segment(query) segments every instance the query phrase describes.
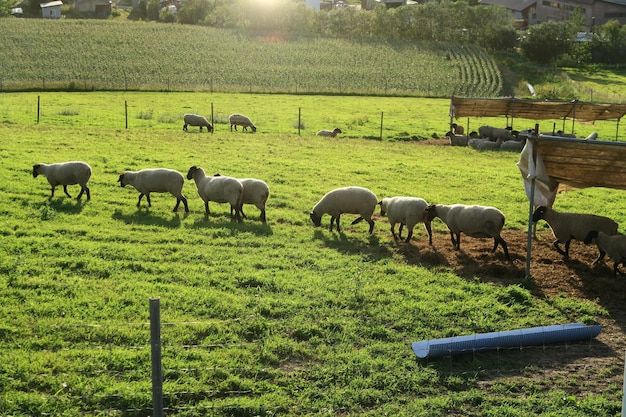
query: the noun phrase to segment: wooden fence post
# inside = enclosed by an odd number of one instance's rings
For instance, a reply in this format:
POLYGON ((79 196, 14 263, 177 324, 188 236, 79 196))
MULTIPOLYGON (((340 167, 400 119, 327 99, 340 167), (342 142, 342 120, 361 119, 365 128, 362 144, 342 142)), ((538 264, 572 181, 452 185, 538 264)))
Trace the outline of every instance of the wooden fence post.
POLYGON ((150 323, 151 345, 152 380, 153 417, 164 417, 163 400, 163 389, 162 385, 163 381, 162 370, 160 325, 160 298, 150 299, 150 323))

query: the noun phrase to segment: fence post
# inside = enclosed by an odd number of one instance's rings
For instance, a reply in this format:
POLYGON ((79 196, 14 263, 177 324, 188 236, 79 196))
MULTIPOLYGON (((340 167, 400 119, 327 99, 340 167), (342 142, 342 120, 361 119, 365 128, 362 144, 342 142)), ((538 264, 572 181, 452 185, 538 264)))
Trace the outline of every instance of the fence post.
POLYGON ((127 130, 128 128, 128 109, 127 100, 125 100, 125 126, 127 130))
POLYGON ((383 134, 383 120, 384 112, 381 111, 381 115, 380 132, 380 139, 382 142, 383 134))
POLYGON ((300 136, 301 128, 301 107, 299 107, 298 112, 298 136, 300 136))
POLYGON ((150 299, 150 322, 151 344, 152 381, 153 415, 153 417, 164 417, 162 381, 163 382, 162 372, 161 349, 160 322, 160 298, 150 299))
POLYGON ((40 122, 40 97, 38 94, 37 109, 37 124, 41 123, 40 122))

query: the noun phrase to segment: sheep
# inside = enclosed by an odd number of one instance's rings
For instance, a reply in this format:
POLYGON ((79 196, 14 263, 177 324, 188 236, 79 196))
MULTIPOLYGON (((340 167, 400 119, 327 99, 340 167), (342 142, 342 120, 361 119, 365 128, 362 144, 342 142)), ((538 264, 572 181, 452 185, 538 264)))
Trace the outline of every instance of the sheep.
POLYGON ((201 133, 203 128, 205 126, 210 134, 214 130, 212 124, 204 117, 200 115, 194 114, 185 114, 183 118, 184 122, 183 130, 185 131, 189 130, 187 128, 188 125, 193 126, 199 126, 201 133))
POLYGON ((613 271, 614 275, 626 275, 618 269, 620 264, 624 265, 626 261, 626 236, 622 235, 610 235, 601 231, 591 230, 584 239, 585 244, 595 243, 600 251, 600 255, 591 265, 595 265, 604 258, 606 253, 614 262, 613 271))
POLYGON ((309 216, 316 227, 320 227, 322 217, 325 213, 331 215, 330 226, 330 231, 333 231, 333 223, 336 222, 337 232, 340 232, 340 217, 342 213, 357 214, 361 216, 352 222, 353 225, 365 219, 370 224, 369 233, 373 234, 374 224, 372 216, 378 203, 376 195, 370 190, 366 188, 354 186, 349 186, 332 190, 325 194, 313 208, 309 216))
POLYGON ((148 168, 137 171, 126 171, 119 175, 118 181, 122 187, 131 184, 140 194, 136 205, 139 209, 143 196, 145 195, 148 203, 148 207, 151 207, 150 193, 154 192, 159 193, 168 192, 177 198, 176 204, 173 210, 175 213, 182 201, 184 205, 186 214, 189 212, 188 203, 182 192, 184 184, 184 178, 182 174, 176 170, 165 168, 148 168))
POLYGON ((521 152, 521 151, 525 145, 526 141, 525 137, 524 139, 520 140, 509 140, 502 143, 500 147, 501 150, 510 151, 521 152))
POLYGON ((439 217, 447 226, 449 230, 453 246, 456 250, 460 250, 460 236, 462 232, 472 237, 479 238, 492 237, 494 240, 494 246, 491 252, 495 252, 498 246, 501 245, 507 261, 511 260, 508 250, 507 244, 501 236, 501 231, 505 222, 505 216, 500 210, 494 207, 486 206, 457 204, 449 205, 435 204, 437 205, 430 205, 427 209, 427 220, 432 221, 435 217, 439 217))
POLYGON ((256 132, 257 128, 249 118, 243 115, 239 114, 232 114, 229 116, 230 130, 232 131, 234 126, 235 131, 237 131, 237 125, 240 125, 245 132, 249 126, 253 132, 256 132))
POLYGON ((196 185, 199 196, 204 201, 206 217, 210 214, 209 205, 209 201, 213 201, 219 203, 229 203, 231 210, 231 219, 241 221, 240 210, 242 203, 244 191, 243 185, 238 179, 228 176, 217 176, 207 177, 203 168, 196 166, 191 166, 187 174, 187 179, 193 179, 196 185), (233 210, 235 214, 233 218, 233 210))
POLYGON ((468 146, 478 150, 480 146, 484 143, 488 143, 486 142, 492 143, 491 139, 481 138, 470 138, 468 141, 468 146))
POLYGON ((461 126, 455 123, 453 123, 449 126, 451 126, 451 132, 452 130, 455 135, 464 135, 464 130, 463 126, 461 126))
POLYGON ((501 138, 504 140, 510 140, 512 137, 512 131, 510 127, 504 128, 497 128, 489 126, 480 126, 479 129, 479 136, 482 138, 486 138, 494 140, 501 138))
POLYGON ((450 140, 450 145, 453 146, 466 146, 468 145, 469 137, 465 135, 458 135, 451 131, 448 131, 445 136, 447 136, 450 140))
POLYGON ((81 185, 81 190, 76 199, 80 200, 83 194, 86 193, 86 199, 90 201, 90 190, 87 185, 92 173, 91 167, 87 163, 80 161, 71 161, 67 162, 50 164, 40 163, 33 165, 33 177, 35 178, 40 174, 46 177, 51 187, 51 193, 50 198, 54 197, 55 187, 62 184, 64 192, 68 197, 72 198, 67 190, 67 186, 77 184, 81 185))
POLYGON ((591 214, 584 214, 564 212, 559 212, 551 208, 544 206, 540 206, 535 209, 532 218, 533 224, 542 219, 546 221, 550 227, 556 240, 553 243, 554 248, 562 255, 566 258, 569 258, 569 247, 572 240, 584 241, 589 232, 593 230, 600 231, 609 235, 613 235, 617 234, 618 224, 610 218, 591 214), (559 243, 565 243, 565 251, 560 248, 559 243))
POLYGON ((332 130, 322 130, 318 131, 316 135, 318 136, 331 137, 335 138, 339 133, 342 133, 342 130, 339 128, 335 128, 331 131, 332 130))
MULTIPOLYGON (((269 186, 262 180, 254 178, 237 178, 244 186, 242 204, 254 204, 260 211, 260 220, 264 223, 266 223, 266 209, 265 207, 270 194, 269 186)), ((243 206, 239 208, 242 218, 247 217, 243 211, 243 206)), ((221 176, 221 174, 217 173, 213 176, 221 176)), ((231 217, 233 214, 231 210, 231 217)))
POLYGON ((483 141, 477 144, 477 150, 481 151, 488 150, 498 150, 503 142, 503 138, 499 138, 495 141, 483 141))
POLYGON ((401 239, 402 228, 406 225, 408 229, 408 234, 405 240, 408 243, 411 239, 413 234, 413 230, 416 224, 420 222, 424 223, 427 232, 429 237, 429 244, 432 245, 432 233, 431 224, 427 217, 427 212, 428 204, 423 198, 398 196, 396 197, 384 198, 377 203, 380 207, 380 216, 387 214, 388 220, 391 226, 391 231, 394 239, 401 239), (395 228, 396 223, 400 223, 399 231, 396 237, 395 228))

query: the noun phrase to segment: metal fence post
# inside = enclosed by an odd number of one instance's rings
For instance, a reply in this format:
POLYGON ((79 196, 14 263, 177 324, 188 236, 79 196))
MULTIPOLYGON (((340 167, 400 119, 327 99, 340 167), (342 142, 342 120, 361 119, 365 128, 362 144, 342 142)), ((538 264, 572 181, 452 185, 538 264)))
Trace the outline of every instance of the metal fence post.
POLYGON ((162 385, 163 379, 162 372, 160 322, 160 298, 150 299, 150 322, 151 344, 152 381, 153 415, 155 417, 164 417, 163 400, 163 392, 162 385))

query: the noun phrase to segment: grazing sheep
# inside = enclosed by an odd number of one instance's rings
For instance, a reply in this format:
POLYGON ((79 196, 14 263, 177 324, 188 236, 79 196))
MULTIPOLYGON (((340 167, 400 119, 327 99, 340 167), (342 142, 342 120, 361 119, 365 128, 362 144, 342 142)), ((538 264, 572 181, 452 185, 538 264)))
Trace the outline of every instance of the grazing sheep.
POLYGON ((335 128, 331 131, 332 130, 321 130, 317 132, 317 136, 333 137, 334 138, 340 133, 342 133, 342 130, 339 128, 335 128))
POLYGON ((551 208, 544 206, 539 206, 534 212, 532 218, 532 222, 537 222, 542 219, 546 221, 550 227, 556 240, 552 244, 558 252, 566 258, 569 258, 569 247, 572 240, 576 240, 583 241, 590 231, 595 230, 611 235, 617 234, 618 224, 610 218, 596 215, 564 212, 558 212, 551 208), (559 243, 565 243, 565 252, 560 248, 559 243))
POLYGON ((450 140, 450 145, 453 146, 468 146, 469 137, 465 135, 458 135, 451 131, 448 131, 445 136, 447 136, 450 140))
POLYGON ((118 181, 122 188, 129 184, 133 186, 140 193, 136 207, 139 208, 142 199, 145 194, 149 207, 151 207, 150 193, 154 192, 159 193, 168 192, 178 199, 173 211, 177 211, 180 203, 183 202, 185 208, 185 212, 189 213, 188 203, 182 192, 184 184, 184 179, 182 174, 175 170, 164 168, 151 168, 138 171, 126 171, 119 176, 118 181))
POLYGON ((244 188, 242 183, 237 179, 232 177, 219 175, 210 177, 206 176, 205 171, 200 167, 192 166, 187 173, 187 179, 191 180, 192 178, 195 182, 199 196, 204 201, 206 217, 210 214, 209 205, 209 201, 213 201, 217 203, 229 203, 231 210, 231 219, 233 219, 233 211, 235 212, 234 220, 241 221, 240 210, 242 203, 244 188))
POLYGON ((450 232, 451 240, 453 245, 456 250, 460 250, 460 236, 462 232, 472 237, 479 238, 492 237, 494 240, 494 246, 491 252, 495 252, 499 243, 502 247, 507 261, 511 261, 508 251, 507 244, 501 236, 501 231, 505 222, 505 216, 500 210, 494 207, 462 204, 446 205, 436 204, 438 205, 430 205, 427 210, 427 217, 428 221, 432 221, 435 217, 439 217, 447 226, 450 232))
POLYGON ((333 223, 336 222, 337 231, 340 232, 340 217, 342 213, 357 214, 361 215, 350 224, 355 224, 365 219, 370 224, 369 233, 372 234, 374 227, 374 222, 372 216, 378 203, 378 199, 374 193, 366 188, 354 186, 349 186, 332 190, 325 194, 313 208, 310 214, 310 217, 315 226, 320 226, 322 217, 325 213, 331 215, 330 226, 330 230, 333 231, 333 223))
POLYGON ((194 114, 185 114, 183 118, 184 118, 184 123, 183 130, 185 131, 189 130, 187 128, 188 125, 193 126, 199 126, 201 133, 204 126, 206 127, 208 132, 213 132, 213 127, 211 123, 204 117, 200 115, 194 114))
POLYGON ((592 265, 595 265, 603 259, 606 253, 614 262, 613 271, 615 275, 626 275, 618 269, 620 264, 624 265, 626 261, 626 236, 622 235, 609 235, 601 231, 593 230, 588 233, 583 242, 586 244, 595 243, 600 251, 599 257, 594 261, 592 265))
POLYGON ((232 131, 234 126, 235 131, 237 131, 237 125, 242 126, 242 130, 246 131, 249 126, 253 132, 256 132, 257 128, 249 118, 243 115, 239 114, 232 114, 229 116, 230 130, 232 131))
POLYGON ((62 185, 65 194, 71 198, 67 190, 67 186, 77 184, 81 185, 81 190, 77 197, 79 201, 85 192, 87 196, 87 200, 90 200, 90 190, 87 185, 92 173, 91 167, 87 163, 80 161, 72 161, 68 162, 50 164, 40 163, 33 165, 33 177, 35 178, 40 174, 46 177, 51 187, 51 199, 54 195, 55 189, 57 185, 62 185))
MULTIPOLYGON (((251 178, 238 178, 244 187, 242 204, 252 204, 256 206, 260 211, 260 220, 264 223, 266 223, 266 204, 270 194, 270 189, 266 182, 259 179, 251 178)), ((243 205, 241 206, 240 211, 242 218, 248 218, 243 211, 243 205)), ((221 176, 221 174, 217 173, 213 176, 221 176)), ((231 217, 233 214, 231 211, 231 217)))
POLYGON ((396 197, 385 198, 378 202, 381 210, 380 213, 383 217, 386 213, 391 227, 391 231, 394 239, 401 238, 402 228, 406 225, 408 229, 408 234, 405 241, 408 243, 411 239, 413 234, 413 230, 416 224, 422 222, 424 225, 429 237, 429 244, 432 245, 432 233, 431 224, 427 217, 427 212, 428 204, 423 198, 398 196, 396 197), (395 228, 396 223, 400 223, 399 231, 396 237, 395 228))

